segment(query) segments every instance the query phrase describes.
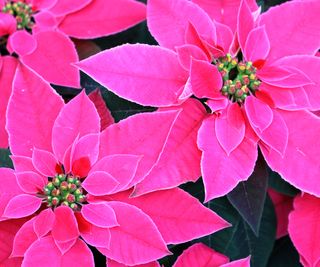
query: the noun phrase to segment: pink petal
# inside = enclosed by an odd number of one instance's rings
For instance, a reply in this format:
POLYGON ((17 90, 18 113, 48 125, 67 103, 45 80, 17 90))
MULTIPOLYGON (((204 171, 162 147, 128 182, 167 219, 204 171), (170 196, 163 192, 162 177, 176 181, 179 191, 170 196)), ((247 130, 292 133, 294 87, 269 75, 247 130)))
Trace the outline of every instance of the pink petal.
MULTIPOLYGON (((107 266, 110 267, 128 267, 128 265, 125 265, 109 259, 107 259, 107 266)), ((135 267, 160 267, 159 263, 155 261, 156 262, 151 262, 146 264, 138 265, 133 266, 135 267)))
POLYGON ((241 144, 244 138, 245 134, 245 122, 242 113, 241 109, 237 103, 229 105, 227 109, 223 112, 221 114, 216 120, 215 126, 216 136, 220 144, 225 151, 228 155, 241 144))
POLYGON ((305 192, 320 196, 320 187, 316 185, 318 180, 313 178, 320 176, 320 164, 318 160, 318 152, 320 148, 320 141, 317 133, 320 131, 320 119, 315 115, 305 111, 286 111, 278 110, 278 112, 282 117, 287 126, 289 134, 287 148, 284 155, 280 155, 277 151, 270 148, 268 149, 261 146, 260 147, 266 160, 271 168, 282 176, 286 181, 305 192))
POLYGON ((35 168, 32 162, 32 158, 28 157, 21 156, 11 155, 11 159, 12 159, 15 171, 18 172, 30 171, 38 173, 38 172, 35 168))
POLYGON ((56 245, 60 251, 62 253, 60 254, 65 254, 67 252, 73 247, 77 240, 77 238, 69 241, 67 241, 63 242, 55 240, 54 240, 56 245))
POLYGON ((94 104, 99 114, 100 118, 100 125, 101 131, 108 127, 110 125, 114 123, 114 120, 110 111, 107 107, 105 102, 104 102, 103 98, 99 89, 97 89, 93 91, 88 95, 89 98, 94 104))
POLYGON ((58 23, 58 22, 55 16, 50 12, 44 11, 44 10, 40 12, 33 15, 33 17, 35 20, 35 24, 32 30, 33 33, 38 33, 36 32, 51 30, 55 30, 58 23))
MULTIPOLYGON (((213 21, 214 20, 215 20, 230 27, 233 32, 236 30, 237 18, 237 16, 241 0, 231 0, 225 1, 221 0, 219 1, 197 0, 193 0, 191 1, 199 5, 202 9, 206 11, 213 21)), ((246 2, 252 11, 256 10, 258 6, 257 5, 255 0, 247 0, 246 2)))
POLYGON ((117 226, 120 224, 118 224, 115 212, 110 205, 106 202, 102 203, 97 203, 84 205, 81 210, 81 213, 86 220, 96 226, 104 228, 108 228, 117 226))
POLYGON ((90 232, 81 233, 81 237, 85 240, 84 241, 92 246, 104 248, 109 248, 111 236, 110 231, 108 228, 104 228, 98 227, 94 225, 91 225, 90 230, 90 232))
POLYGON ((263 131, 268 128, 271 124, 273 120, 273 112, 269 105, 265 103, 261 100, 253 96, 251 96, 246 99, 244 107, 245 107, 245 111, 249 121, 252 126, 253 127, 258 129, 261 131, 263 131))
MULTIPOLYGON (((106 194, 111 193, 112 186, 114 187, 112 191, 115 192, 131 187, 130 183, 131 183, 136 173, 138 167, 141 160, 141 156, 120 154, 118 155, 112 155, 104 157, 94 165, 84 183, 87 185, 89 176, 96 174, 90 181, 92 186, 93 179, 95 182, 93 183, 97 185, 101 183, 98 179, 104 180, 97 175, 103 172, 107 175, 101 174, 107 179, 109 184, 105 184, 100 191, 102 194, 102 189, 106 194), (105 190, 107 186, 110 189, 105 190)), ((100 190, 97 187, 94 193, 98 193, 96 190, 100 190)), ((104 181, 107 182, 107 180, 104 181)))
POLYGON ((34 230, 39 239, 40 238, 44 236, 50 231, 52 230, 53 224, 55 219, 55 215, 52 210, 52 209, 49 208, 44 210, 38 215, 37 215, 36 219, 35 219, 33 224, 34 230))
POLYGON ((98 134, 89 134, 80 138, 78 142, 76 144, 74 148, 74 150, 72 154, 72 173, 80 177, 84 177, 87 176, 90 170, 92 165, 97 161, 99 152, 99 139, 100 135, 98 134))
POLYGON ((273 65, 275 66, 266 67, 270 69, 272 68, 275 69, 277 73, 271 77, 267 77, 266 74, 269 75, 268 71, 266 72, 264 68, 260 71, 257 73, 259 77, 264 82, 270 85, 271 85, 283 88, 293 88, 308 85, 313 85, 313 83, 307 75, 302 71, 296 68, 289 66, 285 67, 281 66, 277 66, 273 65), (282 76, 282 73, 285 73, 286 71, 287 73, 282 76))
POLYGON ((206 103, 213 113, 217 111, 221 111, 227 108, 230 102, 228 101, 230 100, 223 96, 219 99, 210 99, 206 101, 206 103))
POLYGON ((56 246, 51 236, 46 236, 48 237, 42 238, 33 243, 27 251, 26 251, 24 259, 21 266, 23 267, 34 266, 48 266, 48 260, 50 260, 50 267, 61 267, 60 262, 61 254, 57 247, 56 246))
POLYGON ((17 257, 23 257, 27 249, 38 239, 33 227, 33 224, 35 220, 35 218, 33 218, 22 225, 20 229, 17 232, 14 239, 12 252, 10 256, 17 257))
POLYGON ((121 97, 140 104, 148 106, 167 106, 177 102, 180 93, 187 80, 187 73, 179 63, 177 55, 173 52, 164 48, 157 46, 153 46, 141 44, 127 44, 104 51, 78 63, 79 68, 100 83, 121 97))
POLYGON ((100 37, 116 33, 124 30, 144 20, 146 15, 146 9, 144 4, 131 0, 93 0, 90 4, 75 13, 69 14, 63 19, 59 26, 59 30, 70 36, 81 39, 87 39, 100 37))
POLYGON ((320 46, 320 29, 319 18, 320 6, 317 1, 292 1, 272 8, 265 13, 261 15, 259 25, 265 25, 267 34, 269 38, 272 49, 270 51, 268 58, 270 61, 289 55, 305 54, 314 55, 320 46), (296 16, 296 11, 304 16, 296 16), (284 20, 287 23, 283 24, 284 20))
MULTIPOLYGON (((224 54, 228 52, 231 48, 231 47, 234 37, 233 33, 229 27, 224 24, 219 23, 216 21, 214 21, 216 29, 217 41, 217 48, 219 47, 223 49, 224 53, 224 54)), ((235 19, 236 21, 236 17, 235 15, 235 19)))
MULTIPOLYGON (((185 34, 185 41, 188 45, 189 44, 199 47, 206 55, 206 60, 209 61, 210 61, 212 56, 211 55, 209 52, 208 47, 205 43, 209 43, 203 39, 199 34, 197 30, 194 25, 190 22, 189 21, 185 34)), ((210 43, 215 43, 216 41, 216 34, 215 30, 213 30, 211 38, 207 41, 210 41, 210 43)))
POLYGON ((141 155, 145 156, 140 161, 133 183, 141 181, 144 177, 156 163, 167 141, 168 136, 177 117, 177 111, 164 111, 162 112, 137 114, 126 119, 116 124, 110 126, 101 134, 100 143, 101 144, 100 151, 100 157, 117 154, 128 154, 128 153, 140 156, 141 155), (148 124, 148 128, 144 126, 148 124), (157 143, 153 141, 157 139, 157 143), (151 135, 154 138, 150 138, 151 135))
POLYGON ((197 98, 216 98, 221 97, 220 91, 222 87, 223 83, 221 75, 216 67, 208 62, 194 59, 192 61, 190 74, 191 80, 192 90, 197 98))
POLYGON ((12 85, 13 79, 16 69, 17 64, 17 60, 13 57, 9 56, 5 56, 0 59, 2 66, 2 68, 0 68, 0 95, 1 93, 0 102, 0 148, 7 148, 8 146, 8 135, 5 126, 7 118, 6 113, 9 98, 12 92, 12 85))
POLYGON ((179 46, 185 44, 185 33, 189 23, 192 23, 200 36, 209 37, 213 36, 215 30, 212 22, 208 15, 198 6, 189 1, 181 0, 172 1, 170 0, 149 0, 147 8, 147 15, 148 27, 151 33, 160 45, 172 49, 176 46, 179 46))
POLYGON ((16 173, 17 181, 22 190, 26 193, 33 194, 39 193, 42 192, 45 185, 45 179, 37 173, 29 171, 25 171, 27 172, 22 172, 16 173))
POLYGON ((55 220, 53 224, 52 233, 53 238, 57 241, 61 242, 65 242, 70 241, 75 239, 79 236, 79 232, 77 222, 73 212, 69 207, 64 206, 60 206, 54 210, 55 218, 55 220))
POLYGON ((96 196, 100 196, 104 195, 109 194, 115 190, 119 184, 119 182, 112 176, 109 173, 101 171, 97 171, 88 175, 85 180, 82 184, 83 188, 90 194, 96 196))
POLYGON ((242 259, 238 260, 228 263, 221 265, 221 267, 250 267, 250 255, 249 257, 242 259))
POLYGON ((167 244, 176 244, 185 242, 207 235, 211 234, 224 228, 230 226, 229 224, 212 211, 204 207, 198 200, 182 190, 177 188, 174 189, 166 190, 150 193, 139 197, 129 198, 130 191, 111 196, 112 199, 128 203, 135 206, 140 209, 153 220, 164 239, 167 244))
POLYGON ((132 265, 144 264, 165 256, 169 254, 164 241, 152 220, 140 210, 134 206, 119 202, 109 202, 109 203, 116 213, 117 219, 120 226, 111 228, 110 229, 111 236, 110 249, 98 249, 109 258, 123 264, 132 265), (123 251, 127 251, 124 255, 123 251), (135 222, 134 224, 130 222, 135 222))
POLYGON ((306 93, 308 97, 308 102, 303 103, 306 107, 310 103, 313 110, 320 109, 320 90, 317 88, 320 88, 320 78, 318 74, 318 71, 320 67, 320 58, 312 56, 301 56, 295 56, 285 57, 276 62, 284 66, 290 66, 300 70, 309 77, 309 78, 314 84, 304 85, 303 88, 306 93))
POLYGON ((41 78, 20 64, 15 77, 13 93, 9 102, 7 120, 7 127, 9 134, 11 151, 14 155, 18 155, 31 157, 33 148, 35 147, 49 151, 51 151, 51 133, 53 124, 63 104, 62 98, 41 78))
POLYGON ((26 194, 22 194, 14 197, 10 200, 5 209, 4 212, 3 216, 5 217, 12 218, 20 218, 28 216, 33 214, 38 210, 40 206, 42 201, 41 198, 31 195, 26 194))
POLYGON ((58 0, 31 0, 27 2, 31 2, 31 3, 35 10, 38 10, 47 9, 53 6, 58 0))
POLYGON ((38 171, 43 175, 49 177, 53 177, 55 176, 57 172, 56 171, 57 161, 55 157, 51 152, 35 148, 33 149, 32 160, 33 164, 38 171))
POLYGON ((229 262, 229 259, 225 256, 213 250, 205 245, 201 243, 196 243, 184 251, 178 258, 173 267, 179 267, 194 266, 201 267, 216 266, 220 266, 225 263, 229 262))
POLYGON ((253 30, 254 26, 254 19, 249 6, 246 0, 241 0, 237 20, 237 34, 239 43, 242 51, 245 51, 245 47, 246 41, 250 32, 253 30))
MULTIPOLYGON (((12 253, 13 245, 13 241, 17 232, 25 222, 25 219, 12 219, 14 220, 9 220, 0 222, 0 238, 1 242, 0 259, 0 263, 6 266, 5 264, 8 259, 12 253)), ((16 267, 16 265, 6 265, 12 267, 10 266, 16 267)), ((19 264, 17 267, 20 266, 19 264)))
POLYGON ((157 163, 147 175, 142 182, 137 185, 134 194, 139 195, 147 192, 151 192, 160 189, 164 189, 171 188, 188 181, 196 181, 200 175, 200 161, 201 155, 196 143, 198 129, 206 115, 206 112, 202 105, 197 100, 190 99, 180 106, 179 106, 182 110, 178 116, 172 128, 160 157, 157 163))
MULTIPOLYGON (((213 116, 204 121, 199 131, 198 138, 198 146, 203 151, 201 164, 203 181, 204 181, 206 196, 206 202, 214 198, 222 196, 229 192, 241 181, 247 180, 253 171, 257 156, 257 148, 256 143, 249 139, 249 134, 247 133, 241 144, 228 156, 227 155, 220 145, 215 135, 215 124, 216 118, 213 116)), ((249 131, 247 126, 246 129, 249 131)))
POLYGON ((244 54, 246 59, 252 62, 254 62, 258 60, 264 60, 268 56, 270 49, 270 43, 264 26, 260 27, 258 27, 252 30, 249 34, 246 41, 244 50, 244 54))
POLYGON ((284 154, 287 147, 288 141, 288 135, 289 135, 287 126, 281 115, 279 115, 278 111, 274 109, 273 110, 273 118, 272 122, 265 130, 261 131, 257 128, 253 127, 256 133, 261 139, 261 140, 269 146, 274 149, 282 155, 284 154))
POLYGON ((94 261, 93 256, 90 250, 83 241, 78 239, 74 245, 69 251, 62 255, 51 236, 47 236, 36 241, 27 251, 23 260, 22 267, 35 266, 65 267, 72 266, 76 263, 77 267, 94 267, 94 261), (50 260, 49 263, 51 265, 48 265, 48 260, 50 260))
POLYGON ((94 0, 79 0, 75 2, 71 5, 69 1, 67 0, 58 0, 60 1, 56 1, 55 5, 54 5, 49 9, 51 13, 52 13, 57 16, 63 16, 68 14, 79 10, 83 8, 89 4, 91 2, 96 1, 94 0))
POLYGON ((320 199, 310 195, 306 194, 302 196, 297 196, 294 201, 294 210, 290 213, 289 218, 289 222, 288 229, 290 237, 295 247, 298 251, 302 260, 305 262, 304 266, 318 266, 320 257, 320 248, 318 245, 320 238, 320 231, 318 221, 320 209, 320 199))
MULTIPOLYGON (((4 36, 9 35, 15 32, 16 30, 16 20, 12 15, 4 13, 0 13, 0 36, 4 36)), ((1 8, 2 10, 2 7, 1 8)))
POLYGON ((63 162, 63 157, 67 149, 73 142, 77 136, 81 137, 88 134, 93 133, 99 133, 100 129, 100 125, 99 116, 93 104, 87 96, 83 90, 78 96, 74 98, 67 104, 63 108, 57 118, 54 124, 52 131, 52 144, 55 156, 57 157, 60 162, 63 162))
POLYGON ((13 170, 8 168, 0 168, 0 175, 1 179, 0 188, 0 218, 1 218, 6 207, 8 203, 13 197, 25 193, 20 189, 22 188, 18 185, 17 180, 15 174, 13 170), (8 191, 8 188, 10 188, 10 191, 8 191))
POLYGON ((198 47, 193 45, 187 44, 185 45, 184 45, 176 47, 176 51, 177 51, 179 63, 187 70, 189 70, 191 65, 192 59, 193 58, 198 60, 207 61, 208 59, 205 53, 198 47))
POLYGON ((21 61, 40 75, 48 82, 60 85, 79 88, 80 86, 80 75, 78 70, 70 64, 78 61, 78 57, 74 45, 68 37, 60 32, 56 31, 41 31, 38 33, 33 35, 37 43, 37 48, 30 54, 20 57, 21 61), (57 56, 58 55, 64 55, 62 56, 57 56))
POLYGON ((28 55, 34 52, 37 47, 37 42, 36 40, 31 34, 24 30, 20 30, 22 31, 17 31, 11 35, 10 36, 8 40, 10 46, 12 50, 18 54, 21 57, 28 55))
POLYGON ((74 245, 67 253, 63 255, 61 262, 61 267, 69 267, 74 265, 74 263, 77 263, 77 267, 95 267, 93 255, 91 251, 88 247, 82 240, 78 239, 74 245))
POLYGON ((277 219, 277 228, 276 237, 277 239, 282 237, 288 234, 288 218, 289 214, 293 208, 293 198, 289 196, 282 194, 281 194, 274 190, 270 188, 269 187, 268 192, 268 193, 274 205, 277 219))

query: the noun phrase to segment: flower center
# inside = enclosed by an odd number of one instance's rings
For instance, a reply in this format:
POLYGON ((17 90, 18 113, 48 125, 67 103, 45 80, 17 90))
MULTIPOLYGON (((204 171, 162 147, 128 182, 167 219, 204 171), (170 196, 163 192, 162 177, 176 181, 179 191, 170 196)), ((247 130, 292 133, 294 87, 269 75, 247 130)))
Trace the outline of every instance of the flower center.
POLYGON ((256 75, 257 70, 250 61, 246 62, 242 61, 239 62, 237 58, 232 58, 231 54, 227 54, 227 55, 218 59, 216 63, 219 71, 223 78, 223 86, 221 90, 221 93, 233 102, 236 102, 240 104, 244 102, 247 96, 251 94, 254 95, 256 90, 258 90, 261 82, 259 80, 256 75))
POLYGON ((86 201, 86 196, 83 191, 79 178, 71 175, 60 174, 55 176, 52 180, 47 183, 43 190, 46 197, 45 197, 48 208, 49 207, 67 206, 74 210, 79 210, 80 205, 86 201))
POLYGON ((22 29, 31 30, 34 24, 32 16, 34 12, 31 5, 22 1, 15 2, 13 1, 8 1, 2 9, 2 12, 10 14, 15 17, 15 18, 17 22, 17 29, 20 30, 22 29))

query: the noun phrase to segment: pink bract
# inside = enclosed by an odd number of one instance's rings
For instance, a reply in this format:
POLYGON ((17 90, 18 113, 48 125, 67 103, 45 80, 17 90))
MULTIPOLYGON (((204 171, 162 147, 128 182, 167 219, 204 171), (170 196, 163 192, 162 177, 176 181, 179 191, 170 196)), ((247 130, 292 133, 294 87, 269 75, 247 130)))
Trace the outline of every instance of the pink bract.
POLYGON ((153 162, 162 151, 161 144, 150 159, 143 154, 142 139, 123 139, 119 146, 120 140, 110 141, 111 135, 119 139, 128 127, 140 138, 147 131, 133 123, 139 119, 146 123, 162 124, 162 130, 158 134, 163 137, 162 147, 177 116, 177 111, 140 114, 116 124, 112 124, 101 133, 99 112, 84 91, 66 104, 47 82, 21 64, 18 67, 8 108, 7 129, 15 170, 0 168, 2 180, 0 187, 0 234, 4 233, 4 239, 8 244, 8 250, 12 250, 1 255, 0 264, 15 258, 25 267, 34 266, 69 266, 76 262, 77 266, 94 267, 93 256, 87 244, 95 247, 109 259, 121 265, 140 265, 149 263, 170 254, 166 244, 177 244, 207 235, 229 226, 229 224, 208 208, 203 207, 199 201, 180 189, 174 189, 156 192, 135 198, 130 198, 131 188, 155 163, 153 162), (135 147, 142 147, 137 155, 126 152, 135 147), (7 233, 3 227, 9 223, 8 229, 13 231, 7 233), (23 226, 15 227, 23 218, 23 226), (123 151, 111 152, 122 147, 123 151), (106 143, 106 136, 110 137, 106 143))
POLYGON ((320 175, 320 162, 316 160, 320 145, 320 141, 317 134, 320 130, 320 120, 309 111, 319 110, 320 104, 319 75, 320 59, 314 55, 320 46, 320 23, 318 14, 320 10, 320 2, 315 0, 305 1, 294 0, 272 8, 262 15, 254 1, 218 1, 225 4, 225 12, 217 11, 217 1, 188 0, 149 0, 147 10, 147 19, 149 30, 161 46, 154 46, 139 44, 132 45, 126 44, 100 53, 78 63, 78 67, 118 95, 139 104, 158 107, 162 110, 180 110, 160 159, 152 170, 136 187, 134 194, 139 195, 159 189, 171 188, 188 181, 195 181, 200 175, 201 171, 206 191, 206 201, 224 195, 229 192, 241 181, 247 180, 254 168, 259 147, 270 167, 279 173, 287 181, 296 187, 308 193, 320 196, 320 187, 316 178, 320 175), (305 13, 303 17, 295 15, 297 11, 305 13))
POLYGON ((288 221, 289 213, 292 211, 293 207, 293 197, 285 195, 274 190, 270 188, 269 187, 268 192, 268 193, 274 205, 277 219, 277 225, 276 238, 280 238, 288 234, 288 221))
POLYGON ((188 266, 207 267, 250 267, 250 256, 244 259, 234 261, 230 262, 229 261, 228 257, 213 250, 205 245, 201 243, 196 243, 184 251, 178 258, 173 267, 190 267, 188 266))
POLYGON ((316 197, 312 196, 308 194, 304 194, 296 197, 293 204, 294 210, 290 213, 289 218, 289 224, 288 229, 289 235, 295 247, 300 255, 300 261, 303 266, 308 267, 315 266, 319 266, 320 262, 320 247, 318 246, 320 238, 319 220, 320 208, 320 199, 316 197))
POLYGON ((1 116, 0 127, 0 147, 4 148, 8 147, 7 135, 5 128, 5 115, 7 103, 12 90, 12 81, 18 61, 34 71, 50 83, 77 88, 81 87, 79 71, 72 64, 79 60, 75 46, 71 38, 88 39, 110 35, 124 30, 144 20, 146 11, 145 5, 134 0, 81 0, 70 3, 64 0, 30 0, 8 1, 0 1, 0 45, 2 51, 7 51, 7 55, 0 55, 0 93, 1 104, 0 112, 1 116), (30 16, 29 19, 20 19, 26 15, 30 16), (9 13, 14 11, 15 17, 9 13))

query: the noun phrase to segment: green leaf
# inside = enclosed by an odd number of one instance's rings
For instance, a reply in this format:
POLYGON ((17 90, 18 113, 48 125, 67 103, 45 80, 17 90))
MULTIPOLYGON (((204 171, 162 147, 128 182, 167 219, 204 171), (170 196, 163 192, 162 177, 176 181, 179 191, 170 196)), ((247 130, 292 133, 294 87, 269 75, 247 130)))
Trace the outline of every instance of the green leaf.
POLYGON ((256 164, 255 169, 253 173, 246 182, 240 182, 236 188, 231 192, 227 196, 229 200, 233 206, 247 223, 254 232, 256 236, 258 236, 266 195, 268 184, 268 174, 265 161, 260 157, 256 164))
POLYGON ((10 156, 11 154, 9 149, 0 149, 0 167, 2 167, 13 168, 13 164, 11 159, 10 156))
POLYGON ((290 236, 285 236, 276 241, 275 245, 268 263, 268 267, 288 267, 286 266, 295 267, 302 267, 301 263, 299 261, 299 255, 291 241, 289 237, 290 236))
POLYGON ((216 212, 222 217, 232 224, 232 227, 225 229, 214 234, 193 242, 203 242, 215 250, 227 256, 232 260, 243 258, 251 254, 251 267, 263 267, 267 266, 268 259, 272 251, 275 240, 276 228, 276 217, 273 205, 271 200, 267 195, 261 221, 261 226, 259 232, 259 237, 256 237, 250 227, 242 218, 229 202, 226 197, 216 199, 207 203, 210 208, 216 212))
POLYGON ((280 175, 277 173, 269 169, 269 186, 278 192, 293 197, 299 193, 300 191, 282 179, 280 175))

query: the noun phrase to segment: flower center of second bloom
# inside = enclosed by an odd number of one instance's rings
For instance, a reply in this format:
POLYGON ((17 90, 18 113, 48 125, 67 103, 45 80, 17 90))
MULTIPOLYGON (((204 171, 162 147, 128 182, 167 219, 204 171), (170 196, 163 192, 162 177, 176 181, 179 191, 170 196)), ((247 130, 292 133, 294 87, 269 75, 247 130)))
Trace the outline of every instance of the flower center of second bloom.
POLYGON ((22 29, 31 30, 34 23, 32 16, 34 13, 31 5, 23 1, 16 1, 18 2, 12 1, 7 1, 7 2, 3 8, 2 7, 2 12, 5 13, 10 14, 15 17, 17 24, 17 29, 20 30, 22 29))
POLYGON ((74 210, 78 210, 82 203, 86 202, 86 196, 82 189, 80 179, 75 176, 63 174, 56 175, 51 181, 50 180, 44 188, 43 191, 45 195, 45 201, 48 207, 54 208, 62 205, 67 206, 74 210))
POLYGON ((216 62, 218 69, 222 76, 223 80, 223 86, 221 90, 221 93, 233 102, 236 102, 240 104, 244 102, 246 98, 251 94, 254 95, 256 90, 258 90, 261 83, 257 77, 256 74, 257 69, 253 66, 252 62, 239 61, 237 58, 233 58, 229 53, 226 56, 219 58, 216 62))

